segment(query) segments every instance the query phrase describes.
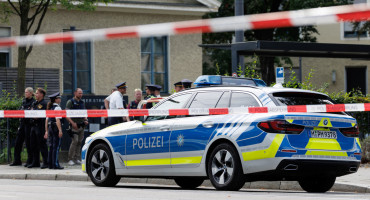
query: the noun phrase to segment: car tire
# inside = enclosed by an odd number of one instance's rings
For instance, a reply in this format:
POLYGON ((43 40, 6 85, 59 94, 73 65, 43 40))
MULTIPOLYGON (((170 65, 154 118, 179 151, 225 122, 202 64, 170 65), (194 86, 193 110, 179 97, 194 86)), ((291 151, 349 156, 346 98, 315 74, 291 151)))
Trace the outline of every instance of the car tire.
POLYGON ((208 160, 207 166, 207 170, 208 176, 213 186, 218 190, 225 190, 236 191, 243 187, 246 181, 245 176, 243 172, 239 156, 235 148, 231 145, 226 143, 222 143, 215 147, 212 151, 208 160))
POLYGON ((336 178, 337 177, 318 176, 314 176, 316 177, 308 177, 302 178, 298 181, 303 190, 304 190, 311 193, 324 193, 331 189, 335 182, 336 178))
POLYGON ((178 178, 174 178, 174 180, 178 186, 179 186, 183 189, 194 189, 198 187, 204 182, 204 178, 190 177, 180 177, 178 178))
POLYGON ((115 170, 113 158, 112 154, 109 148, 106 144, 99 144, 95 146, 94 146, 90 154, 89 155, 87 162, 87 168, 88 174, 91 180, 96 186, 107 187, 112 187, 116 185, 120 180, 120 177, 116 175, 115 170))

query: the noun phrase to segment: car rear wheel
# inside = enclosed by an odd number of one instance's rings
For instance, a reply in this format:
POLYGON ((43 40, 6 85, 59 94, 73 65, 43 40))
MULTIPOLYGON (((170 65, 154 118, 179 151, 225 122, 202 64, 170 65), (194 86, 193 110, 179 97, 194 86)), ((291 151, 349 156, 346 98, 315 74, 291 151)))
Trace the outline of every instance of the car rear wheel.
POLYGON ((335 182, 336 178, 337 177, 318 176, 314 176, 316 177, 308 177, 302 178, 298 181, 303 190, 304 190, 311 193, 322 193, 326 192, 331 189, 335 182))
POLYGON ((240 159, 236 150, 232 145, 226 143, 222 143, 217 146, 212 152, 208 161, 207 166, 207 170, 209 178, 214 187, 218 190, 229 190, 236 191, 240 189, 245 183, 245 176, 244 176, 241 164, 240 159))
POLYGON ((92 181, 96 186, 109 187, 115 186, 119 181, 120 177, 116 176, 113 158, 111 152, 109 148, 106 144, 99 144, 94 147, 89 155, 87 164, 88 168, 87 170, 89 176, 92 181))
POLYGON ((202 178, 186 177, 178 177, 180 178, 175 178, 174 180, 178 186, 179 186, 184 189, 194 189, 200 186, 204 181, 204 179, 202 178))

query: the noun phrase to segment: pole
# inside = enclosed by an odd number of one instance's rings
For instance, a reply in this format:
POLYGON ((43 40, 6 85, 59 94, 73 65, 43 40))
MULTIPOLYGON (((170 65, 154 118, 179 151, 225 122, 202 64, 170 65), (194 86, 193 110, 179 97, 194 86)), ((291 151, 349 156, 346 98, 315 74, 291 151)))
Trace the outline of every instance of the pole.
POLYGON ((7 162, 10 163, 11 157, 11 152, 10 143, 9 128, 10 128, 9 125, 9 118, 7 118, 7 162))
MULTIPOLYGON (((238 54, 238 52, 232 52, 233 55, 234 53, 234 57, 236 60, 237 58, 236 63, 234 61, 234 65, 232 67, 232 73, 236 72, 236 71, 240 65, 241 66, 242 72, 243 75, 245 70, 244 61, 244 56, 240 55, 235 55, 236 54, 238 54), (237 66, 234 66, 235 65, 237 66)), ((235 16, 240 16, 244 15, 244 0, 235 0, 235 8, 234 10, 235 16)), ((235 43, 242 42, 244 41, 244 31, 242 30, 235 30, 235 43)))
MULTIPOLYGON (((71 81, 72 85, 72 95, 73 93, 77 87, 76 84, 77 86, 76 80, 77 82, 76 67, 76 50, 77 50, 76 46, 76 42, 73 42, 72 59, 72 83, 71 81)), ((73 26, 71 26, 70 29, 70 31, 74 31, 77 29, 73 26)))

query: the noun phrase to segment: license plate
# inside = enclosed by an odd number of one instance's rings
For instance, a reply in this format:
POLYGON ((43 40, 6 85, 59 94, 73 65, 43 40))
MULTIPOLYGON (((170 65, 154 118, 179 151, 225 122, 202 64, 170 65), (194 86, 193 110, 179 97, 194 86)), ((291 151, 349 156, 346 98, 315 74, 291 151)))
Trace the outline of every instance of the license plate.
POLYGON ((333 139, 337 139, 337 133, 334 131, 329 131, 315 130, 311 130, 311 137, 314 138, 318 138, 333 139))

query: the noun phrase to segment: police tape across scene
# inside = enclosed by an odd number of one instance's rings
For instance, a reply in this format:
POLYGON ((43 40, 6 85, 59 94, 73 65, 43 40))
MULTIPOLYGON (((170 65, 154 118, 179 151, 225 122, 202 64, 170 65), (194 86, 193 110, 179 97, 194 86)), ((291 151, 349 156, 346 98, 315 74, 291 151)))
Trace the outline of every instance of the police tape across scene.
POLYGON ((301 10, 250 15, 230 17, 210 19, 165 23, 144 25, 121 27, 102 29, 94 29, 82 31, 77 31, 60 33, 40 34, 36 35, 20 36, 4 38, 0 39, 0 47, 39 45, 58 43, 96 41, 116 39, 142 37, 171 35, 216 32, 223 32, 239 30, 249 30, 270 28, 328 24, 346 21, 354 22, 368 20, 370 17, 370 5, 366 4, 360 4, 340 6, 316 8, 301 10))
POLYGON ((66 118, 67 117, 71 118, 82 117, 109 117, 132 116, 161 116, 194 115, 214 115, 237 114, 243 114, 274 113, 322 113, 345 112, 353 112, 370 111, 370 103, 360 103, 356 104, 337 104, 315 105, 301 105, 287 106, 265 107, 245 107, 223 108, 202 108, 180 109, 171 109, 167 110, 153 109, 126 109, 104 110, 0 110, 0 118, 35 118, 58 117, 66 118))

